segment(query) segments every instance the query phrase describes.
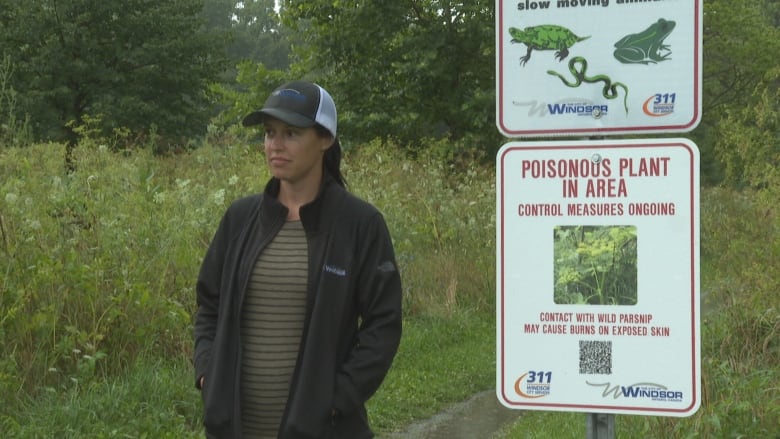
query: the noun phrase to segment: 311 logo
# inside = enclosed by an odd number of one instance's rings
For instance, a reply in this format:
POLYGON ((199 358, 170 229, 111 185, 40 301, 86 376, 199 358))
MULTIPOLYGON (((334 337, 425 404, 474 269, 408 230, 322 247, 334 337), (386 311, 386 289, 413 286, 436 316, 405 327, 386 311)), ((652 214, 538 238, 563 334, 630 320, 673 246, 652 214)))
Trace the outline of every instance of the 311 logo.
POLYGON ((649 97, 644 103, 642 107, 644 113, 649 116, 658 117, 666 116, 674 112, 674 109, 676 97, 676 93, 658 93, 649 97))
POLYGON ((538 398, 546 396, 550 394, 550 387, 552 379, 552 372, 538 371, 529 371, 519 377, 515 383, 515 390, 518 395, 525 398, 538 398))

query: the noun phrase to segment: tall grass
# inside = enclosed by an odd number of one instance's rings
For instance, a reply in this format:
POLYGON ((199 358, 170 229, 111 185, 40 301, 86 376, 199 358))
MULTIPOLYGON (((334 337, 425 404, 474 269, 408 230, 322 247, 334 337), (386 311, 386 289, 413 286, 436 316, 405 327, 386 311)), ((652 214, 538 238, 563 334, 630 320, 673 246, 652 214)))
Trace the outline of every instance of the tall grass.
MULTIPOLYGON (((90 412, 99 392, 126 393, 131 400, 125 404, 154 404, 155 397, 138 390, 153 364, 180 372, 172 386, 192 385, 189 367, 194 299, 193 287, 201 259, 224 210, 236 198, 261 190, 268 176, 259 146, 239 141, 210 145, 172 157, 156 157, 145 148, 117 153, 98 141, 86 141, 76 148, 76 172, 65 174, 63 164, 64 146, 46 143, 26 148, 0 148, 0 326, 0 425, 7 434, 25 437, 60 436, 72 427, 71 437, 114 435, 96 432, 90 412), (40 434, 48 422, 34 424, 33 419, 51 419, 50 434, 40 434)), ((470 327, 488 327, 492 300, 492 213, 483 206, 493 201, 493 180, 487 171, 474 166, 458 172, 430 157, 411 161, 391 145, 371 144, 345 155, 344 171, 354 193, 376 204, 384 212, 393 235, 405 283, 404 306, 407 320, 439 321, 447 331, 424 329, 439 339, 440 347, 427 352, 444 356, 456 345, 443 339, 460 333, 462 340, 488 336, 492 331, 468 332, 470 327)), ((422 414, 486 386, 492 374, 489 367, 472 367, 452 381, 460 385, 448 389, 436 404, 422 396, 422 414)), ((373 408, 380 424, 392 429, 405 419, 401 406, 373 408)), ((416 368, 414 355, 400 354, 395 387, 402 388, 416 368)), ((489 351, 466 360, 466 350, 459 356, 437 366, 442 376, 448 363, 477 364, 492 357, 489 351)), ((148 423, 135 423, 130 427, 154 436, 182 426, 172 417, 173 426, 148 431, 148 423)), ((190 390, 195 410, 184 417, 198 416, 197 392, 190 390)), ((417 350, 413 329, 405 345, 417 350)))
MULTIPOLYGON (((190 366, 194 284, 201 258, 225 208, 233 199, 260 190, 268 177, 258 145, 231 139, 171 157, 156 157, 143 148, 118 154, 96 141, 86 141, 77 148, 77 170, 65 175, 62 144, 41 144, 26 148, 0 148, 0 429, 5 437, 200 437, 200 404, 190 366)), ((343 167, 352 191, 381 208, 392 232, 404 282, 405 334, 398 357, 384 385, 368 405, 372 421, 378 432, 390 432, 493 384, 495 371, 494 342, 495 254, 494 234, 495 193, 493 169, 465 162, 455 165, 423 152, 412 160, 392 145, 373 143, 347 152, 343 167)), ((618 416, 619 437, 772 437, 780 423, 778 318, 780 239, 776 188, 754 194, 711 189, 702 192, 702 280, 705 314, 702 323, 703 407, 690 419, 618 416)), ((535 412, 526 414, 505 437, 580 437, 581 431, 549 429, 561 421, 584 422, 581 415, 535 412)))
POLYGON ((138 356, 166 357, 186 355, 191 343, 189 329, 193 306, 192 286, 200 258, 226 203, 246 189, 260 171, 251 173, 252 162, 261 170, 257 157, 240 148, 228 148, 210 156, 196 155, 161 160, 141 151, 124 158, 99 147, 81 146, 78 171, 66 175, 62 171, 63 148, 59 145, 38 145, 32 148, 3 150, 0 219, 2 226, 2 290, 0 321, 3 354, 0 364, 0 398, 76 384, 100 374, 120 372, 138 356))
POLYGON ((392 230, 396 252, 404 277, 404 309, 408 315, 428 314, 447 315, 461 308, 474 308, 484 311, 492 311, 495 281, 494 270, 495 203, 494 176, 490 170, 473 163, 460 167, 449 165, 432 155, 422 155, 412 161, 392 146, 374 143, 351 153, 344 168, 353 191, 378 206, 383 212, 392 230))

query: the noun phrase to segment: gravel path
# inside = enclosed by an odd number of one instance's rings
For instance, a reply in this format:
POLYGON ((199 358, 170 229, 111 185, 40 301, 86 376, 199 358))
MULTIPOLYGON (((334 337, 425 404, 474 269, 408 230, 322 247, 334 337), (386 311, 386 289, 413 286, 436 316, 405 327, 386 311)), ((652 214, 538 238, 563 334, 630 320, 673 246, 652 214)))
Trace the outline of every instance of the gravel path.
POLYGON ((404 431, 381 436, 376 439, 489 439, 504 426, 520 416, 521 411, 506 408, 499 403, 495 395, 495 390, 489 390, 477 394, 465 401, 454 405, 428 419, 416 422, 409 426, 404 431))

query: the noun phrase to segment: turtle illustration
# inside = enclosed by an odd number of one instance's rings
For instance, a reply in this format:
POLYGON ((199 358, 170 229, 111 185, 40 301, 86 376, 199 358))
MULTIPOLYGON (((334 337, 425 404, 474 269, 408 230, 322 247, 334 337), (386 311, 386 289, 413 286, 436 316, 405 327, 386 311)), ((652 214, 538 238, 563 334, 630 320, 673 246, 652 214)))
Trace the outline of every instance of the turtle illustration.
POLYGON ((590 36, 582 37, 577 36, 570 30, 562 26, 546 24, 546 25, 531 26, 524 29, 520 29, 515 27, 509 27, 509 34, 512 36, 511 43, 522 43, 526 45, 528 49, 526 55, 520 58, 520 65, 524 66, 530 58, 532 50, 556 50, 555 57, 557 60, 561 61, 567 57, 569 53, 568 49, 576 43, 584 40, 590 38, 590 36))

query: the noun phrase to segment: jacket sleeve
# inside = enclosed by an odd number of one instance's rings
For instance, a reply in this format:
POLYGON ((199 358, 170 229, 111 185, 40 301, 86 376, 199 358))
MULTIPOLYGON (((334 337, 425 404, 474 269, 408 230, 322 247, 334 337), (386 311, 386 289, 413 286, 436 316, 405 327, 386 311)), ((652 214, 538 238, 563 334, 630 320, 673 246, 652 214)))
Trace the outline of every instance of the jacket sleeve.
POLYGON ((341 413, 350 413, 362 406, 377 390, 389 369, 399 346, 402 330, 402 285, 389 232, 382 216, 377 213, 370 222, 365 236, 361 237, 359 257, 362 261, 356 293, 357 306, 361 323, 357 335, 357 340, 347 361, 341 368, 337 376, 334 400, 334 408, 341 413))
POLYGON ((205 375, 211 356, 212 346, 216 333, 220 296, 220 288, 224 258, 229 239, 227 213, 222 219, 202 262, 196 285, 196 298, 197 308, 194 325, 194 355, 193 360, 195 372, 195 386, 200 389, 200 378, 205 375))

